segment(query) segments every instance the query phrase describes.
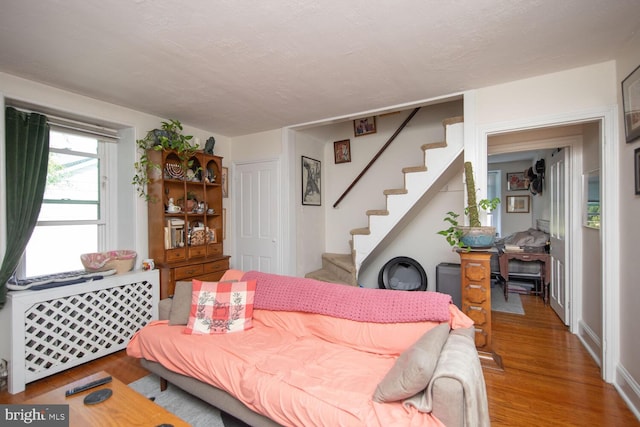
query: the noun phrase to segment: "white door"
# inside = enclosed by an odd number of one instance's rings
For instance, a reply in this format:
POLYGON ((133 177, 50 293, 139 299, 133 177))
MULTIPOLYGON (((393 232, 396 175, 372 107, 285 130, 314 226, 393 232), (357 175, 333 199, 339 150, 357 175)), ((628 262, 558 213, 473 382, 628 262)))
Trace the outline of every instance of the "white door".
POLYGON ((550 163, 548 167, 549 171, 547 178, 551 201, 550 206, 551 211, 550 228, 550 253, 552 262, 550 291, 550 305, 563 322, 567 324, 569 307, 567 299, 568 295, 567 286, 569 282, 567 278, 566 260, 569 259, 568 254, 569 247, 566 243, 566 233, 569 220, 568 216, 569 210, 567 204, 570 199, 569 186, 569 179, 570 173, 567 160, 569 156, 567 154, 568 148, 563 148, 552 155, 550 163))
POLYGON ((279 164, 276 160, 251 163, 239 164, 235 170, 236 212, 235 221, 237 268, 244 271, 254 270, 271 273, 278 273, 280 266, 280 255, 282 251, 282 244, 279 240, 279 227, 278 214, 281 203, 281 189, 279 183, 279 164))

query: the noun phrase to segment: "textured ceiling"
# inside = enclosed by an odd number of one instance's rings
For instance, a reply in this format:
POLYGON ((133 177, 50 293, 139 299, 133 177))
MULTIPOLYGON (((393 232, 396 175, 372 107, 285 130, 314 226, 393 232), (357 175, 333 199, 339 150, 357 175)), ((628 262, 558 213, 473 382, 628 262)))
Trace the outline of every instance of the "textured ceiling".
POLYGON ((616 51, 640 29, 640 0, 400 0, 396 1, 280 0, 247 1, 217 0, 44 0, 40 1, 2 0, 0 11, 0 71, 163 117, 179 119, 184 123, 230 137, 372 110, 613 59, 616 51))

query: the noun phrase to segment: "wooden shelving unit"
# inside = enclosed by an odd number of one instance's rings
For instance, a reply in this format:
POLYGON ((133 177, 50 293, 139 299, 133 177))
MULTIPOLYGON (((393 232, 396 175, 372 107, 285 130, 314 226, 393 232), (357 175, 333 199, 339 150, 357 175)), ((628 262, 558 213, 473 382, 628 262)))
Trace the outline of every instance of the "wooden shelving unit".
POLYGON ((223 229, 221 176, 222 170, 222 157, 196 152, 184 164, 176 152, 148 150, 147 154, 151 162, 162 167, 149 169, 150 181, 147 188, 149 197, 148 208, 148 229, 149 257, 153 259, 160 272, 160 299, 173 295, 176 281, 197 278, 203 280, 217 281, 229 267, 229 257, 223 254, 223 229), (179 212, 168 212, 170 198, 180 208, 179 212))

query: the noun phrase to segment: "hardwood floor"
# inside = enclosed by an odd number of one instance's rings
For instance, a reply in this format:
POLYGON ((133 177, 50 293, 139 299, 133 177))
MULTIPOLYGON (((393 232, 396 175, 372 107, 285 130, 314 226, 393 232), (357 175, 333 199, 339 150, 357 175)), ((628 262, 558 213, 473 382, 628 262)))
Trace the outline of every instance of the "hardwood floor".
MULTIPOLYGON (((570 333, 549 307, 544 305, 538 296, 521 296, 526 316, 494 312, 492 317, 494 350, 502 357, 505 371, 485 370, 491 420, 493 426, 552 426, 556 425, 577 426, 640 426, 639 422, 628 408, 612 385, 604 383, 600 378, 599 368, 576 337, 570 333)), ((104 370, 125 383, 130 383, 146 375, 147 371, 139 366, 138 361, 129 357, 123 351, 27 385, 25 392, 14 395, 8 394, 6 390, 0 392, 0 403, 18 403, 96 372, 104 370)))

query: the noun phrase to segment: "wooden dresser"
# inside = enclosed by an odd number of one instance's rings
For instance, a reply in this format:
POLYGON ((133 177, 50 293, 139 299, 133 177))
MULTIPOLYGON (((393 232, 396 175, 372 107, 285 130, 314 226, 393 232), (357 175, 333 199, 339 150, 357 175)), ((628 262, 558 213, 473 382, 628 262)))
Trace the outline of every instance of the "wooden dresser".
POLYGON ((497 365, 501 370, 502 364, 500 357, 493 352, 492 345, 491 289, 491 270, 490 261, 492 253, 484 251, 459 251, 461 262, 461 310, 475 322, 475 344, 484 365, 497 365))

